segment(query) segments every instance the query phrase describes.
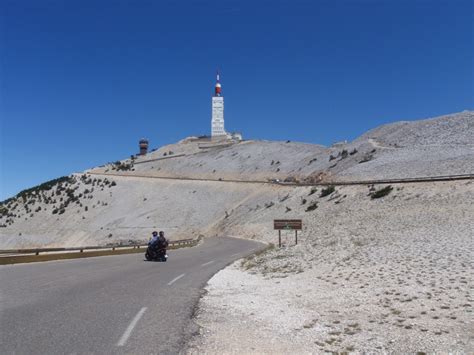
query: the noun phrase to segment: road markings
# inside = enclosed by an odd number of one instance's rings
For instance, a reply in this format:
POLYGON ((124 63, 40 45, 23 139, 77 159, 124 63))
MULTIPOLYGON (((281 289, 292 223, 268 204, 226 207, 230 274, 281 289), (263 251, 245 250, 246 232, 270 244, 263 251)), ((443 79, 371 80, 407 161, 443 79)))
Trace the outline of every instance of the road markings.
POLYGON ((184 276, 186 275, 184 273, 180 275, 175 278, 168 283, 168 286, 172 285, 172 284, 184 276))
POLYGON ((133 330, 136 325, 147 309, 146 307, 143 307, 137 314, 133 319, 116 345, 120 347, 125 345, 133 330))
POLYGON ((232 257, 240 255, 240 253, 236 253, 231 255, 229 256, 232 257))
POLYGON ((211 260, 213 261, 210 261, 201 265, 201 267, 203 267, 211 264, 214 263, 215 260, 211 260))

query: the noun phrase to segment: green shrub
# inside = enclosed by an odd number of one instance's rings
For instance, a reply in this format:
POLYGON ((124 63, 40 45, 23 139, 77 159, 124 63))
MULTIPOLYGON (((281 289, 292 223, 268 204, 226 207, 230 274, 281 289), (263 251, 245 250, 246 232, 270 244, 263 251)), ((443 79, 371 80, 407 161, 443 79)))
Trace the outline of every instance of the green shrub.
POLYGON ((329 186, 322 190, 320 196, 321 198, 327 196, 331 194, 335 191, 335 187, 332 185, 329 186))
POLYGON ((6 216, 7 216, 9 212, 7 208, 3 206, 0 206, 0 215, 1 217, 6 216))
POLYGON ((307 212, 313 211, 314 210, 318 208, 318 204, 315 200, 315 202, 313 202, 304 210, 307 212))
POLYGON ((318 188, 315 187, 311 188, 310 192, 308 196, 309 196, 315 193, 316 191, 317 193, 317 189, 318 188))
POLYGON ((370 193, 371 199, 375 199, 383 197, 388 195, 393 189, 394 188, 390 185, 370 193))
MULTIPOLYGON (((74 182, 74 177, 64 176, 59 178, 45 182, 32 188, 26 189, 18 193, 15 198, 22 198, 25 203, 27 199, 37 193, 45 191, 50 190, 56 185, 66 182, 70 183, 74 182)), ((14 198, 11 198, 1 202, 1 204, 6 204, 13 200, 14 198)))

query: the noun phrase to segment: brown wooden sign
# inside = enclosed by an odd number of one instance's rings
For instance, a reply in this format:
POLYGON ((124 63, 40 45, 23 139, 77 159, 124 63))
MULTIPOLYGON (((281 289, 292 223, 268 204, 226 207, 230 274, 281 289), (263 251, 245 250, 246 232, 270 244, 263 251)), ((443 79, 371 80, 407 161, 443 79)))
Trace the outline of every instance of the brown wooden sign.
POLYGON ((277 219, 279 220, 274 220, 274 229, 277 230, 302 230, 302 220, 298 219, 277 219))

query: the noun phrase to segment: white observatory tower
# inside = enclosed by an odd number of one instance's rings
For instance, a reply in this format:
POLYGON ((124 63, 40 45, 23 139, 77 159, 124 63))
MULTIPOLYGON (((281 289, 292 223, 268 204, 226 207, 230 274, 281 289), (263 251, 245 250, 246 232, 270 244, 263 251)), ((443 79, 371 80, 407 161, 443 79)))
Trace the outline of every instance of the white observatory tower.
POLYGON ((217 72, 217 81, 215 87, 215 92, 212 98, 212 112, 211 131, 211 135, 214 139, 214 137, 222 137, 227 136, 224 127, 224 99, 221 95, 221 87, 219 75, 219 72, 217 72))

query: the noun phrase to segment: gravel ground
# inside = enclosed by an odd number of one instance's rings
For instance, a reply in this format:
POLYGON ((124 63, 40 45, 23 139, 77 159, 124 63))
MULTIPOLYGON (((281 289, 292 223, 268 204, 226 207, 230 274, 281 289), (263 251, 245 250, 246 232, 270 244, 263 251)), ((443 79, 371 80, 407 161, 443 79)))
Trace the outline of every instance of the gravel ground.
POLYGON ((363 187, 351 187, 339 192, 348 196, 343 204, 334 204, 329 195, 312 216, 305 216, 304 223, 311 225, 302 234, 299 246, 290 246, 292 238, 285 238, 287 244, 283 249, 271 248, 262 255, 233 264, 210 280, 196 316, 196 322, 201 328, 200 334, 191 343, 187 353, 319 353, 324 352, 465 353, 474 352, 473 321, 474 291, 473 276, 474 244, 473 239, 474 183, 452 182, 435 184, 410 184, 379 200, 369 200, 363 187))

